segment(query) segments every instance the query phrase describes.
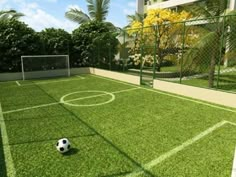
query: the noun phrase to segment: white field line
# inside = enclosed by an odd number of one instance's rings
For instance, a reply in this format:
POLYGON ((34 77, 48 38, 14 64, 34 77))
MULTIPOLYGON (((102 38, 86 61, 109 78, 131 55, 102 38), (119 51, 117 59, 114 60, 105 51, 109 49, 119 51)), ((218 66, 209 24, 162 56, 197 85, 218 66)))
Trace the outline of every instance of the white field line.
POLYGON ((14 110, 6 111, 3 112, 3 114, 8 114, 16 112, 19 112, 27 110, 39 108, 44 107, 55 105, 59 104, 61 102, 53 102, 55 103, 43 104, 35 106, 27 107, 14 110))
POLYGON ((82 79, 86 79, 84 77, 77 75, 75 76, 82 79))
MULTIPOLYGON (((217 129, 228 123, 234 126, 236 126, 236 124, 232 122, 226 121, 224 120, 214 125, 206 130, 202 132, 196 136, 186 141, 180 145, 169 151, 163 154, 157 158, 143 165, 143 168, 147 170, 149 170, 153 167, 165 160, 169 158, 174 155, 180 151, 181 151, 187 147, 191 145, 197 141, 203 138, 211 133, 217 129)), ((144 173, 142 170, 137 170, 130 174, 126 175, 126 176, 130 177, 134 177, 144 173)))
MULTIPOLYGON (((108 95, 107 93, 103 93, 101 94, 89 96, 78 98, 66 100, 63 102, 71 102, 80 100, 92 98, 97 97, 108 95)), ((119 93, 135 90, 139 88, 130 88, 132 89, 127 89, 118 91, 110 92, 110 93, 114 94, 115 93, 119 93)), ((60 102, 62 103, 61 100, 60 102)))
POLYGON ((21 86, 21 84, 17 81, 15 81, 18 86, 21 86))
MULTIPOLYGON (((167 93, 160 91, 152 89, 141 87, 140 88, 151 92, 155 92, 160 94, 172 97, 184 100, 193 102, 195 103, 204 105, 218 109, 221 109, 222 110, 231 112, 236 113, 236 110, 228 108, 223 107, 208 103, 201 101, 196 100, 189 98, 176 95, 168 93, 167 93)), ((100 77, 102 76, 93 75, 91 76, 97 77, 102 79, 111 81, 123 84, 128 85, 135 87, 138 87, 131 84, 120 81, 113 80, 108 78, 100 77)))
MULTIPOLYGON (((20 112, 22 111, 34 109, 38 108, 51 106, 53 105, 62 104, 60 100, 59 102, 50 103, 46 104, 42 104, 40 105, 34 106, 23 108, 18 109, 14 110, 6 111, 2 113, 4 114, 8 114, 16 112, 20 112)), ((83 97, 74 99, 66 100, 66 102, 70 102, 78 100, 87 99, 101 96, 106 95, 108 95, 104 93, 104 94, 93 95, 91 96, 83 97)), ((110 92, 111 93, 119 93, 135 90, 139 88, 130 88, 132 89, 127 89, 118 91, 110 92)))
POLYGON ((0 104, 0 123, 2 139, 5 160, 6 166, 7 176, 10 177, 15 177, 16 173, 14 165, 13 160, 11 153, 10 148, 8 137, 6 129, 6 127, 4 119, 2 110, 1 103, 0 104))

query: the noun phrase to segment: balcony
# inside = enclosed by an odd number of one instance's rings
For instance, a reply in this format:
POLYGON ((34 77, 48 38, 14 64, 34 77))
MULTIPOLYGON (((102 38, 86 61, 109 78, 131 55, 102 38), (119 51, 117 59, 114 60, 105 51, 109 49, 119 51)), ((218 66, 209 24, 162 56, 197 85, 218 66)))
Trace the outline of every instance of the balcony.
POLYGON ((198 1, 200 0, 166 0, 162 1, 164 0, 159 0, 153 1, 155 0, 148 0, 150 1, 145 1, 146 3, 147 10, 151 9, 162 8, 172 8, 180 5, 184 5, 193 3, 198 1))

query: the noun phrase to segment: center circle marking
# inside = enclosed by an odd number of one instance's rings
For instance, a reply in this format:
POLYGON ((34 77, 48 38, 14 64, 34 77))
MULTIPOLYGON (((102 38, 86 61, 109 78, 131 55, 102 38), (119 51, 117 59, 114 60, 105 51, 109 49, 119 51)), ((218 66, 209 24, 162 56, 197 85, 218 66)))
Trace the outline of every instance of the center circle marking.
POLYGON ((98 106, 102 105, 107 104, 115 100, 115 95, 111 93, 105 91, 89 90, 87 91, 79 91, 70 93, 65 95, 60 98, 60 103, 62 103, 66 105, 78 107, 83 107, 98 106), (73 101, 74 101, 87 99, 99 97, 104 96, 105 96, 108 95, 110 96, 110 99, 106 101, 101 103, 89 104, 77 104, 69 103, 73 101), (67 100, 65 100, 65 98, 71 95, 76 94, 78 93, 99 93, 98 95, 94 95, 78 98, 67 100))

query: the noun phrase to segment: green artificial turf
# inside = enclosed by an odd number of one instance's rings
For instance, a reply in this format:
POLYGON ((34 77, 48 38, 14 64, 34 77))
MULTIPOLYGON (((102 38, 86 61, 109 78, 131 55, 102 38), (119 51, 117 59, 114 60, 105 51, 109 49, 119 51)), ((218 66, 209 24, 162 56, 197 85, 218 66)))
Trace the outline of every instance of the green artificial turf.
MULTIPOLYGON (((211 127, 224 120, 236 123, 236 110, 230 111, 215 108, 202 104, 162 94, 146 89, 127 84, 88 75, 84 75, 84 79, 74 77, 48 80, 20 81, 21 87, 15 84, 1 83, 5 87, 0 87, 0 101, 2 105, 4 118, 8 136, 8 140, 16 174, 17 177, 50 177, 54 176, 79 177, 92 177, 125 176, 134 172, 139 172, 139 176, 176 177, 200 177, 223 177, 231 175, 232 165, 236 141, 235 135, 236 131, 236 125, 226 124, 157 164, 149 168, 147 164, 207 130, 211 127), (71 141, 72 147, 71 151, 63 155, 56 151, 55 145, 58 139, 66 137, 71 141), (74 104, 73 106, 60 103, 60 98, 66 95, 64 101, 74 104), (109 102, 113 96, 115 100, 109 102)), ((3 151, 0 145, 0 161, 4 161, 3 151)), ((5 173, 7 171, 1 171, 0 176, 5 173)))

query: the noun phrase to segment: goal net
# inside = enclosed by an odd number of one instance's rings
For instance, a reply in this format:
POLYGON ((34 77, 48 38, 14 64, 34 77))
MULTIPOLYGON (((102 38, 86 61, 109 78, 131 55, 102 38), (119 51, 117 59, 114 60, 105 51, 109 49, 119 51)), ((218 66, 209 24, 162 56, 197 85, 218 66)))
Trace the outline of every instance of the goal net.
POLYGON ((21 56, 22 76, 23 80, 37 78, 57 77, 64 76, 70 76, 70 72, 69 57, 68 55, 35 55, 33 56, 21 56))

